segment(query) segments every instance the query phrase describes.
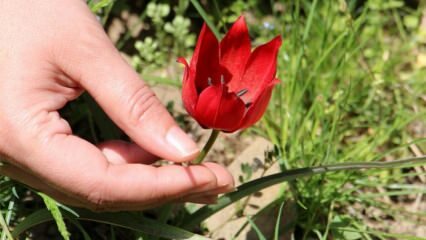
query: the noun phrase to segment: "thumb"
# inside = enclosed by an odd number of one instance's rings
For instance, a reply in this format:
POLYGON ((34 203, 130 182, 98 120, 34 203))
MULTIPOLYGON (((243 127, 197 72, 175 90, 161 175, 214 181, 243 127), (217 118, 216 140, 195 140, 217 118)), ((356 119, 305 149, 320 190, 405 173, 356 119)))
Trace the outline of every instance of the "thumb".
POLYGON ((199 152, 197 145, 179 127, 149 87, 141 80, 136 72, 126 63, 107 36, 100 25, 91 13, 87 10, 85 16, 80 17, 84 23, 81 27, 74 23, 73 31, 80 31, 68 42, 68 46, 63 48, 60 54, 61 58, 55 59, 61 69, 69 76, 87 90, 115 123, 134 141, 143 148, 153 154, 165 159, 179 162, 192 160, 199 152))

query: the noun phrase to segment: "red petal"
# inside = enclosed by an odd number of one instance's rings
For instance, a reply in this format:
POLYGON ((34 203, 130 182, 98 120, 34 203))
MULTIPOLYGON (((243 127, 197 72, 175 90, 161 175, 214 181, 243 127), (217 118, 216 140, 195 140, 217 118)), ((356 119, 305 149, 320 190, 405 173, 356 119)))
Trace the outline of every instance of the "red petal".
POLYGON ((252 103, 252 104, 249 108, 241 123, 240 129, 248 128, 249 127, 256 123, 263 115, 265 111, 266 110, 271 97, 273 88, 275 84, 272 84, 266 88, 259 96, 257 99, 257 101, 252 103))
POLYGON ((234 89, 234 83, 240 80, 251 51, 251 46, 250 39, 247 27, 243 16, 240 16, 234 24, 220 43, 220 64, 228 71, 224 73, 226 82, 230 82, 229 84, 230 90, 234 92, 242 89, 234 89))
POLYGON ((256 100, 263 91, 268 86, 274 81, 276 72, 277 61, 277 57, 278 51, 282 43, 281 36, 278 36, 269 42, 256 48, 250 56, 246 66, 244 74, 241 80, 236 87, 237 91, 241 89, 248 89, 248 92, 244 95, 244 99, 250 102, 255 102, 256 100))
POLYGON ((225 86, 210 86, 201 93, 196 108, 196 113, 195 118, 202 126, 229 132, 237 130, 246 110, 244 102, 233 93, 228 92, 225 86))
POLYGON ((220 83, 220 76, 219 53, 219 43, 218 41, 208 26, 204 23, 199 37, 197 43, 190 65, 191 70, 195 73, 195 79, 196 88, 199 94, 204 88, 209 87, 208 83, 208 79, 211 78, 213 83, 220 83))
POLYGON ((184 106, 190 115, 192 116, 194 115, 195 107, 198 97, 195 84, 194 77, 194 72, 190 69, 188 64, 184 57, 180 57, 176 61, 185 65, 182 88, 182 98, 184 106))

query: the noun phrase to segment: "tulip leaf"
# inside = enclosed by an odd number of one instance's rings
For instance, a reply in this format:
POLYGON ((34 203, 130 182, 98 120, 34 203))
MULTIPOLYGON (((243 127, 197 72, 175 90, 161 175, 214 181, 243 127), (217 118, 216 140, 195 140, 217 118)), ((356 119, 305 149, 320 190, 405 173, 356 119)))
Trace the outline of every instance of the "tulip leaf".
POLYGON ((243 184, 238 187, 237 191, 226 194, 218 199, 217 203, 213 205, 207 205, 199 209, 186 217, 183 221, 183 228, 188 229, 193 227, 202 222, 215 213, 246 196, 250 195, 270 186, 304 177, 331 172, 347 170, 378 169, 404 167, 426 163, 426 155, 424 156, 416 157, 397 160, 384 162, 375 161, 375 162, 359 162, 337 164, 322 166, 293 169, 274 174, 257 179, 243 184))
MULTIPOLYGON (((105 213, 96 213, 83 209, 73 209, 78 215, 78 217, 68 213, 63 214, 64 218, 73 220, 88 221, 103 223, 136 231, 145 233, 149 235, 170 239, 206 240, 210 239, 209 238, 189 232, 185 230, 172 226, 150 219, 135 215, 129 212, 105 213)), ((12 235, 16 238, 25 231, 39 224, 53 220, 52 216, 48 209, 41 209, 26 217, 22 222, 17 225, 12 233, 12 235)))

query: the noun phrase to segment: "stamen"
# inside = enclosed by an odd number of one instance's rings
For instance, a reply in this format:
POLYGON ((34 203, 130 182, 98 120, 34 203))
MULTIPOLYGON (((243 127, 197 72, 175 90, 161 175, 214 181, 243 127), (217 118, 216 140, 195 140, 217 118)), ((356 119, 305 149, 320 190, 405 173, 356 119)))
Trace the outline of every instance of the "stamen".
POLYGON ((225 84, 224 75, 221 75, 221 79, 220 80, 222 85, 225 84))
POLYGON ((212 78, 210 77, 208 77, 208 85, 211 86, 212 86, 212 78))
POLYGON ((251 102, 247 102, 246 104, 245 102, 245 107, 247 108, 251 106, 253 104, 251 102))
POLYGON ((239 91, 236 93, 237 96, 240 97, 247 93, 248 91, 248 89, 243 89, 239 91))

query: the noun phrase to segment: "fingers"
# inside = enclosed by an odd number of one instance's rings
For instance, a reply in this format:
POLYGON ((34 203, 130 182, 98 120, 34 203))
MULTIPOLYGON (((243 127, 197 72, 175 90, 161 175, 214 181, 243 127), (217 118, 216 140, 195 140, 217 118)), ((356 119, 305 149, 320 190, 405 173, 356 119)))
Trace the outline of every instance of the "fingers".
MULTIPOLYGON (((38 178, 30 173, 10 164, 6 164, 0 167, 0 174, 7 176, 15 180, 17 180, 35 189, 45 193, 59 202, 72 206, 79 207, 88 207, 87 202, 76 198, 72 195, 68 195, 46 184, 38 178)), ((156 207, 169 202, 190 202, 202 204, 212 204, 216 203, 219 194, 227 192, 230 190, 229 185, 224 187, 221 187, 204 192, 191 193, 184 196, 171 199, 169 198, 164 198, 149 204, 139 205, 141 204, 128 204, 124 205, 112 204, 108 207, 98 206, 95 210, 119 211, 126 210, 139 210, 156 207)))
POLYGON ((98 147, 107 159, 109 163, 116 164, 134 163, 151 164, 158 160, 159 158, 143 149, 137 145, 133 143, 129 143, 122 141, 116 140, 112 140, 99 144, 98 147))
MULTIPOLYGON (((233 184, 228 172, 222 167, 212 164, 185 167, 173 165, 158 168, 142 164, 128 164, 137 162, 148 164, 155 160, 155 156, 179 162, 193 159, 198 153, 197 146, 177 125, 149 88, 140 80, 137 74, 124 61, 84 2, 85 1, 69 1, 45 4, 35 11, 22 11, 19 17, 33 12, 40 15, 35 28, 25 24, 25 31, 17 31, 27 34, 29 29, 33 31, 27 37, 32 44, 22 44, 12 45, 10 55, 15 57, 19 52, 27 58, 16 57, 11 65, 16 67, 11 71, 5 64, 1 71, 9 73, 4 96, 12 100, 10 104, 2 103, 2 115, 3 136, 0 140, 0 152, 10 157, 10 161, 20 168, 10 168, 7 174, 29 185, 46 192, 66 203, 94 209, 142 209, 167 202, 184 198, 190 194, 208 192, 220 188, 227 188, 233 184), (77 96, 82 87, 88 90, 110 117, 134 140, 135 144, 125 144, 121 142, 108 142, 96 147, 84 140, 72 135, 70 126, 56 111, 77 96), (38 49, 26 56, 31 48, 38 49), (22 69, 31 70, 26 72, 23 78, 22 69)), ((27 35, 18 35, 19 38, 26 39, 27 35)), ((23 7, 26 1, 20 1, 23 7)), ((22 20, 22 16, 14 20, 22 20)))
POLYGON ((190 202, 204 204, 212 204, 216 203, 219 194, 221 194, 231 192, 235 190, 234 188, 229 186, 224 186, 226 187, 218 187, 218 188, 203 192, 196 192, 188 195, 179 199, 179 202, 190 202))
POLYGON ((165 166, 157 168, 151 166, 141 165, 136 165, 132 166, 126 165, 112 165, 109 170, 109 174, 103 182, 104 186, 110 186, 109 188, 104 187, 103 198, 107 200, 101 204, 100 208, 109 208, 108 199, 115 199, 114 207, 134 207, 143 207, 147 205, 156 205, 182 198, 191 193, 208 191, 217 188, 217 178, 209 169, 202 166, 193 166, 187 167, 172 165, 165 166), (108 189, 114 189, 114 191, 108 191, 108 189))
POLYGON ((63 71, 86 89, 94 98, 117 125, 122 129, 140 146, 153 154, 168 160, 180 162, 194 159, 199 152, 197 145, 181 130, 167 111, 147 85, 140 79, 138 75, 124 60, 108 38, 99 23, 85 6, 85 15, 80 16, 85 24, 77 27, 73 24, 75 16, 70 21, 70 31, 78 30, 80 34, 75 34, 63 45, 59 47, 62 51, 55 60, 63 71), (68 46, 78 46, 72 48, 68 46))
POLYGON ((183 198, 189 194, 207 192, 222 187, 226 189, 233 187, 232 179, 226 169, 216 164, 210 163, 203 165, 195 165, 187 167, 175 165, 170 165, 159 167, 141 164, 110 164, 102 152, 97 148, 84 140, 72 135, 58 134, 38 142, 38 144, 31 147, 38 150, 31 153, 27 163, 32 165, 27 167, 34 171, 34 175, 63 192, 67 192, 87 203, 86 207, 98 210, 141 209, 183 198))
MULTIPOLYGON (((124 165, 117 165, 111 166, 109 171, 111 178, 106 180, 115 192, 107 193, 108 198, 116 199, 120 197, 120 201, 115 202, 113 208, 137 209, 146 206, 157 206, 172 201, 190 201, 198 203, 214 203, 218 194, 228 192, 234 189, 232 178, 228 172, 222 167, 216 164, 210 163, 204 166, 197 165, 186 167, 174 165, 170 165, 157 168, 150 166, 138 165, 134 166, 124 165), (148 200, 144 202, 144 206, 139 202, 133 200, 145 195, 148 200), (141 186, 140 181, 146 184, 141 186)), ((106 202, 106 205, 100 206, 100 209, 111 209, 106 202)))
POLYGON ((229 191, 234 190, 234 179, 232 175, 222 166, 218 164, 211 162, 206 162, 201 165, 203 165, 211 170, 217 177, 217 181, 218 181, 217 185, 222 188, 223 188, 224 191, 219 193, 221 193, 229 191))

